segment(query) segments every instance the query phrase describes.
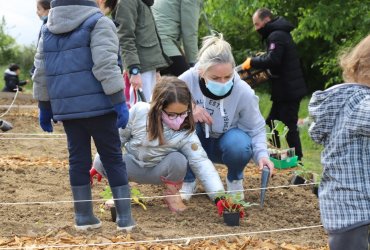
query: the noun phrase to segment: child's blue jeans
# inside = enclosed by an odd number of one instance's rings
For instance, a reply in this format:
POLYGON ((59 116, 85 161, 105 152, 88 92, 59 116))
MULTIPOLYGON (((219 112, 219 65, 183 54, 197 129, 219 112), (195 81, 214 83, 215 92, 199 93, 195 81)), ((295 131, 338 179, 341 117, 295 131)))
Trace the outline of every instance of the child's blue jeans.
POLYGON ((90 180, 90 176, 89 171, 92 165, 91 142, 91 138, 93 138, 96 148, 100 156, 102 162, 106 170, 109 183, 111 187, 121 186, 128 184, 128 179, 125 165, 122 158, 121 144, 118 130, 116 126, 117 113, 110 113, 110 114, 89 118, 69 120, 62 121, 64 128, 67 135, 69 155, 69 167, 70 182, 72 186, 80 186, 89 184, 90 180))
MULTIPOLYGON (((252 152, 251 139, 249 135, 245 132, 237 128, 233 128, 224 133, 221 137, 217 138, 205 138, 205 134, 200 123, 196 124, 196 131, 201 143, 209 158, 212 162, 217 163, 225 164, 228 169, 227 179, 230 181, 243 179, 243 171, 245 167, 250 160, 252 156, 252 152)), ((186 182, 191 182, 195 181, 195 176, 189 166, 184 180, 186 182)))

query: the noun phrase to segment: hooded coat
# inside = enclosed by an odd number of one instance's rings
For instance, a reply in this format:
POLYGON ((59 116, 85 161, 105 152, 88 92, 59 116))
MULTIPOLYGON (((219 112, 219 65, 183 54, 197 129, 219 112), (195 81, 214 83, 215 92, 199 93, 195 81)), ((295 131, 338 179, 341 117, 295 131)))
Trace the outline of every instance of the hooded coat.
POLYGON ((307 88, 303 76, 296 46, 290 33, 295 28, 292 24, 282 17, 279 17, 269 22, 262 28, 257 31, 262 35, 262 39, 266 44, 267 53, 265 54, 251 59, 251 67, 258 69, 269 69, 272 75, 271 79, 272 85, 271 101, 292 101, 301 99, 307 92, 307 88))
POLYGON ((318 91, 313 94, 309 104, 309 112, 313 119, 313 122, 309 130, 309 134, 314 141, 325 146, 321 154, 321 161, 323 168, 323 172, 319 190, 319 194, 321 218, 325 229, 329 232, 339 232, 349 230, 363 225, 370 224, 370 88, 363 85, 355 84, 341 84, 323 91, 318 91))
POLYGON ((35 70, 33 78, 34 84, 34 98, 40 101, 40 107, 51 105, 55 120, 64 120, 94 117, 114 112, 113 105, 123 102, 123 84, 121 71, 118 65, 118 58, 119 44, 115 25, 109 18, 102 15, 94 0, 61 0, 52 2, 47 23, 42 29, 42 33, 35 58, 35 70))

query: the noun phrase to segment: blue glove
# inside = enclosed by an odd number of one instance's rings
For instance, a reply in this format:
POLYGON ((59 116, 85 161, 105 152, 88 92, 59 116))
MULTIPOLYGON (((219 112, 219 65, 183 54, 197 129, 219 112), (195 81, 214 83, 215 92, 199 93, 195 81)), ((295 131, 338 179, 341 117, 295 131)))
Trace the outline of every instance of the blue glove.
POLYGON ((125 102, 124 102, 114 105, 114 109, 117 114, 117 124, 116 122, 117 128, 125 128, 128 122, 129 116, 129 112, 127 106, 125 102))
POLYGON ((40 108, 39 111, 39 121, 40 125, 43 130, 43 131, 48 132, 53 132, 53 127, 51 122, 53 117, 53 114, 51 109, 40 108))

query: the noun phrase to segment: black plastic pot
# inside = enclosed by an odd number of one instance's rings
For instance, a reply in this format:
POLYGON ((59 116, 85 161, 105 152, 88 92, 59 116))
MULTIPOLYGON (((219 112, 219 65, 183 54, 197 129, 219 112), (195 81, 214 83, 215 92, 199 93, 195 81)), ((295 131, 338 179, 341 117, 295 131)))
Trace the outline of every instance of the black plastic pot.
POLYGON ((294 175, 291 181, 292 186, 293 185, 297 185, 304 184, 306 180, 302 177, 298 175, 294 175))
POLYGON ((114 206, 112 207, 110 207, 111 217, 113 222, 116 222, 116 210, 114 206))
POLYGON ((224 223, 225 221, 226 225, 231 226, 239 226, 239 221, 240 219, 239 212, 225 212, 224 210, 223 215, 224 223))

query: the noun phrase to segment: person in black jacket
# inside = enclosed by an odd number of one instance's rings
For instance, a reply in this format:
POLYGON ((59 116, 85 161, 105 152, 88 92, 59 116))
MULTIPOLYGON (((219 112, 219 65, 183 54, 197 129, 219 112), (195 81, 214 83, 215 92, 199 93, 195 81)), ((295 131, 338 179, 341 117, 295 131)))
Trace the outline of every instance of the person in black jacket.
POLYGON ((23 81, 19 81, 20 67, 16 64, 11 64, 8 69, 4 72, 4 77, 5 85, 2 91, 5 92, 16 92, 17 86, 20 92, 23 89, 19 86, 22 86, 28 83, 29 81, 28 79, 23 81))
MULTIPOLYGON (((260 69, 269 69, 273 76, 271 80, 272 84, 272 94, 271 92, 272 107, 266 122, 270 127, 273 120, 281 120, 289 129, 286 139, 290 147, 294 147, 299 160, 303 157, 301 144, 297 125, 300 102, 303 97, 307 92, 307 88, 303 76, 296 46, 290 33, 295 28, 292 24, 282 17, 274 17, 269 9, 261 8, 256 11, 253 16, 253 23, 256 30, 262 37, 262 41, 266 44, 267 52, 260 56, 249 58, 241 65, 245 71, 251 68, 260 69)), ((276 146, 280 147, 279 141, 276 146)))

